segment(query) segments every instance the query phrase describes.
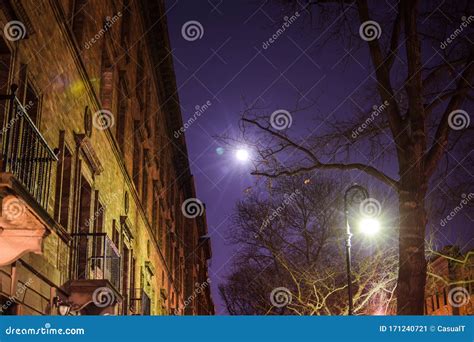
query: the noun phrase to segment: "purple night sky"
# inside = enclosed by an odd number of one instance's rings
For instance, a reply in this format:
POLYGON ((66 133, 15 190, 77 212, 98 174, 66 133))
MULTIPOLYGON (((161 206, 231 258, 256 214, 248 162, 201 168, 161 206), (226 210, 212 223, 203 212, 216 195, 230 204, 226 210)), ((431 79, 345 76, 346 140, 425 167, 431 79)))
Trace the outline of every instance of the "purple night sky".
MULTIPOLYGON (((206 204, 209 233, 212 242, 213 254, 210 271, 213 295, 217 314, 226 314, 216 286, 223 281, 232 261, 234 246, 229 246, 225 238, 236 201, 244 197, 244 190, 255 182, 255 178, 249 174, 252 167, 251 163, 238 163, 233 152, 215 138, 224 134, 239 136, 239 118, 245 104, 257 101, 264 106, 266 114, 282 108, 294 108, 300 93, 300 107, 311 107, 294 115, 292 129, 303 134, 311 127, 324 131, 326 124, 315 122, 311 113, 330 113, 334 117, 342 117, 358 106, 367 108, 369 101, 360 94, 375 81, 366 77, 371 68, 366 45, 348 52, 340 39, 332 39, 329 32, 309 28, 307 14, 301 13, 296 22, 265 50, 262 44, 269 39, 281 25, 282 17, 295 14, 290 8, 285 13, 279 7, 262 6, 262 1, 251 0, 233 1, 185 1, 167 0, 167 18, 183 118, 183 123, 193 116, 196 106, 202 106, 209 100, 211 105, 185 132, 191 167, 196 183, 197 197, 206 204), (184 39, 181 32, 182 25, 191 20, 197 20, 203 27, 203 37, 191 42, 184 39)), ((460 220, 463 232, 457 233, 472 239, 472 221, 468 216, 469 210, 460 220)), ((391 177, 398 178, 396 167, 383 168, 391 177)), ((366 161, 361 153, 355 160, 366 161)), ((381 161, 372 161, 373 165, 380 166, 381 161)), ((390 7, 387 7, 385 15, 389 15, 390 7)), ((378 97, 370 106, 378 104, 378 97)))

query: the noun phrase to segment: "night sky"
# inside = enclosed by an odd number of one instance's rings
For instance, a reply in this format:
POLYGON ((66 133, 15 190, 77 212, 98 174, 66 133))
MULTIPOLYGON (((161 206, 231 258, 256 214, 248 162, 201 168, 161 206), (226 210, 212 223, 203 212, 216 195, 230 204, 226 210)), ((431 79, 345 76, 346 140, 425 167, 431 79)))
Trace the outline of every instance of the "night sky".
MULTIPOLYGON (((380 103, 379 98, 368 102, 363 91, 373 85, 374 80, 367 76, 372 69, 366 44, 348 51, 343 38, 335 40, 329 26, 326 30, 310 29, 307 14, 301 13, 294 23, 278 39, 265 49, 263 45, 281 25, 283 17, 295 15, 293 9, 263 5, 264 1, 249 0, 235 1, 184 1, 166 0, 169 31, 183 118, 184 123, 193 116, 197 106, 203 107, 206 103, 208 107, 187 129, 185 133, 192 172, 195 178, 198 198, 206 204, 209 233, 212 242, 213 254, 210 271, 214 303, 218 314, 225 314, 225 309, 218 293, 217 286, 229 270, 235 246, 230 246, 225 236, 231 222, 230 218, 236 202, 244 197, 246 188, 253 185, 255 178, 249 174, 252 168, 252 163, 238 162, 229 146, 222 143, 217 137, 224 135, 239 136, 239 117, 246 104, 259 103, 268 114, 278 109, 294 108, 297 99, 301 108, 308 107, 293 117, 292 130, 304 134, 309 129, 324 132, 327 126, 314 120, 313 114, 329 113, 328 118, 342 117, 355 108, 367 108, 380 103), (203 27, 202 37, 193 41, 183 39, 182 26, 190 20, 198 21, 203 27)), ((472 239, 472 209, 465 211, 459 219, 464 232, 454 234, 472 239)), ((390 162, 384 169, 391 177, 398 179, 397 170, 390 162)), ((362 150, 353 160, 367 161, 362 150)), ((379 15, 390 16, 391 9, 388 5, 379 15)), ((387 161, 377 160, 370 163, 377 166, 387 161)))

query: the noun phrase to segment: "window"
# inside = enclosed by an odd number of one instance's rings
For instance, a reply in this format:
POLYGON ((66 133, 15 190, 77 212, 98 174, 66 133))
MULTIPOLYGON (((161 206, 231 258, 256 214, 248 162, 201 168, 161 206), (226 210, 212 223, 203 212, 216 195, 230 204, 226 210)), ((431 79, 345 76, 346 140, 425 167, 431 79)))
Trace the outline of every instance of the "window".
POLYGON ((122 285, 124 298, 123 299, 123 314, 127 316, 129 306, 129 302, 130 280, 130 252, 129 248, 125 245, 123 247, 123 283, 122 285))
POLYGON ((129 296, 131 300, 130 305, 133 310, 135 310, 135 306, 136 302, 135 298, 136 288, 136 279, 135 275, 136 271, 136 261, 134 257, 132 255, 131 259, 130 282, 129 296))
POLYGON ((95 194, 94 217, 94 233, 101 233, 105 230, 103 229, 104 223, 104 216, 105 208, 103 205, 99 200, 99 193, 96 189, 95 194))
POLYGON ((151 313, 151 300, 147 294, 146 294, 143 290, 141 294, 142 300, 142 315, 150 315, 151 313))
POLYGON ((112 240, 114 244, 117 248, 120 246, 120 233, 117 227, 116 221, 114 218, 112 221, 112 240))
POLYGON ((23 64, 20 68, 20 76, 19 87, 18 91, 17 96, 25 108, 27 113, 29 117, 36 126, 39 127, 39 120, 40 100, 38 94, 33 85, 31 79, 28 74, 27 70, 27 66, 23 64))
POLYGON ((119 147, 123 153, 125 153, 124 146, 125 137, 126 131, 126 125, 128 106, 128 95, 125 78, 125 72, 121 71, 119 75, 119 82, 118 101, 117 106, 118 110, 116 126, 116 137, 119 147))
POLYGON ((146 81, 145 96, 145 106, 144 115, 145 125, 148 137, 152 137, 152 129, 151 122, 152 124, 151 103, 151 82, 149 78, 148 77, 146 81))
POLYGON ((143 52, 142 54, 143 47, 139 44, 137 50, 136 74, 136 94, 140 107, 140 109, 143 113, 144 105, 144 92, 145 86, 144 72, 145 64, 144 66, 143 52))
POLYGON ((153 182, 153 190, 152 199, 153 197, 152 204, 152 227, 153 233, 155 236, 155 238, 159 239, 158 222, 158 205, 159 205, 158 201, 159 201, 156 188, 157 188, 157 182, 155 179, 153 182))
POLYGON ((131 14, 130 1, 128 0, 124 0, 123 3, 122 15, 121 38, 121 44, 124 49, 126 52, 126 62, 129 63, 130 59, 129 53, 128 48, 129 50, 129 45, 130 37, 129 39, 130 31, 131 14))
MULTIPOLYGON (((78 233, 86 234, 90 234, 91 212, 91 204, 92 190, 90 185, 85 178, 81 176, 80 184, 79 203, 79 213, 78 217, 79 221, 78 229, 79 229, 78 233)), ((88 236, 80 236, 78 240, 77 257, 77 272, 76 276, 82 276, 86 274, 87 267, 88 251, 88 236)))
POLYGON ((163 236, 165 232, 164 225, 165 225, 164 218, 164 211, 163 202, 161 198, 158 199, 159 203, 158 214, 159 215, 158 226, 158 240, 160 248, 163 248, 163 236))
POLYGON ((165 257, 170 270, 172 270, 172 263, 171 265, 172 259, 172 255, 171 257, 172 251, 172 244, 171 233, 172 235, 171 227, 169 221, 170 220, 167 220, 166 225, 165 248, 165 257))
POLYGON ((32 88, 31 81, 27 80, 25 96, 23 102, 29 116, 33 122, 38 128, 39 126, 39 98, 36 93, 34 89, 32 88))
POLYGON ((139 138, 138 139, 139 133, 139 124, 138 120, 134 120, 134 133, 133 160, 133 168, 132 173, 133 181, 135 185, 137 192, 140 190, 140 171, 141 165, 140 160, 141 160, 140 156, 141 152, 141 146, 139 138))
POLYGON ((107 54, 105 43, 102 52, 101 73, 100 94, 101 104, 103 109, 110 111, 112 111, 113 93, 114 88, 113 75, 113 67, 107 54))
POLYGON ((65 144, 64 139, 64 131, 60 131, 60 144, 59 142, 60 149, 59 160, 57 166, 57 173, 55 207, 55 220, 60 223, 61 226, 67 230, 69 230, 69 219, 70 207, 71 189, 72 167, 72 156, 70 151, 65 144))
POLYGON ((142 161, 142 204, 144 208, 145 212, 147 212, 148 206, 148 170, 147 165, 148 151, 149 150, 145 149, 144 150, 142 161))
POLYGON ((90 226, 91 204, 92 190, 90 185, 83 175, 81 176, 80 185, 80 192, 79 196, 80 200, 79 206, 79 233, 90 233, 90 226))
MULTIPOLYGON (((92 221, 94 237, 92 241, 93 241, 93 249, 94 257, 101 262, 103 261, 99 258, 104 255, 103 252, 104 237, 98 235, 104 231, 104 214, 105 208, 99 200, 99 193, 96 189, 94 199, 95 197, 94 206, 94 213, 92 221)), ((107 265, 102 265, 98 264, 99 268, 103 268, 107 265)))
POLYGON ((0 94, 6 94, 10 93, 9 85, 9 81, 11 68, 12 57, 11 52, 4 40, 0 38, 0 94))
POLYGON ((86 23, 86 15, 88 15, 86 11, 87 4, 88 0, 73 0, 73 7, 71 21, 71 26, 72 30, 77 42, 78 42, 80 47, 82 47, 84 32, 84 27, 86 23))

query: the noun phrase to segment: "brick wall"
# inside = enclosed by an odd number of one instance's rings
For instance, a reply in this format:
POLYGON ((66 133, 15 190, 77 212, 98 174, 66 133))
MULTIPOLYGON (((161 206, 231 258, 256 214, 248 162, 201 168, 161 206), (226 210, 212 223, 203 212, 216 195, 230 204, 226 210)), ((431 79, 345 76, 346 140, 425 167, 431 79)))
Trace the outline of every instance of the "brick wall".
MULTIPOLYGON (((160 57, 156 55, 156 46, 151 47, 143 14, 147 2, 135 1, 24 0, 10 5, 6 1, 0 11, 0 24, 2 28, 14 19, 24 23, 27 35, 24 39, 14 40, 2 37, 11 52, 10 83, 22 84, 26 79, 38 96, 41 114, 36 126, 52 148, 67 148, 71 154, 71 176, 66 186, 62 178, 61 154, 59 163, 54 163, 51 175, 51 190, 47 210, 51 217, 58 217, 58 201, 64 201, 62 194, 67 186, 71 194, 66 204, 69 208, 66 223, 49 226, 50 234, 43 240, 43 254, 39 256, 25 255, 17 264, 17 276, 12 276, 11 267, 1 267, 2 294, 9 295, 2 284, 13 281, 17 286, 22 278, 42 276, 27 286, 28 313, 53 313, 49 307, 52 287, 59 290, 70 277, 73 264, 71 235, 78 230, 81 182, 87 182, 91 188, 90 230, 96 229, 98 217, 103 220, 102 229, 110 239, 114 238, 113 222, 119 231, 118 248, 122 249, 125 241, 121 224, 124 216, 133 238, 127 244, 133 256, 130 279, 135 278, 135 287, 140 288, 151 299, 151 314, 181 313, 191 284, 200 281, 192 270, 198 263, 206 271, 208 263, 197 248, 199 233, 196 221, 180 218, 183 199, 195 196, 186 156, 184 166, 175 161, 184 159, 177 151, 186 149, 184 139, 176 140, 169 128, 181 120, 179 111, 169 104, 169 88, 156 69, 160 57), (100 121, 97 112, 104 109, 108 110, 108 122, 100 121), (98 216, 93 204, 97 198, 102 208, 98 216), (160 203, 154 212, 153 201, 160 203), (165 245, 171 246, 167 255, 165 245), (171 259, 177 266, 171 268, 171 259), (128 210, 124 198, 128 197, 128 210), (188 234, 195 239, 186 239, 188 234)), ((166 24, 163 18, 159 25, 161 29, 161 49, 167 49, 166 24)), ((147 17, 159 19, 163 14, 163 4, 159 3, 147 17)), ((117 313, 131 313, 128 309, 117 308, 117 313)), ((169 59, 161 61, 172 70, 169 59)), ((203 221, 199 229, 208 232, 203 221)))

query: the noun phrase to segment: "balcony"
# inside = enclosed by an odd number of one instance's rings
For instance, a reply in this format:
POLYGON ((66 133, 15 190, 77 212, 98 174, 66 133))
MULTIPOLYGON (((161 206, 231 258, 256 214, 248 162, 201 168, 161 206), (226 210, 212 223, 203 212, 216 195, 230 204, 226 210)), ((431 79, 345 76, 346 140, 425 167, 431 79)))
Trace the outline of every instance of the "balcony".
POLYGON ((121 258, 118 249, 105 233, 78 233, 73 235, 73 262, 72 279, 63 286, 65 291, 69 293, 69 301, 72 305, 72 310, 84 314, 116 314, 116 304, 123 301, 119 291, 121 278, 120 269, 120 262, 121 258))
POLYGON ((2 212, 0 218, 0 266, 7 265, 18 259, 24 254, 30 252, 41 254, 43 237, 54 223, 46 210, 50 192, 50 180, 52 163, 58 159, 53 151, 28 115, 27 110, 20 102, 15 94, 16 86, 12 86, 12 94, 0 95, 0 116, 2 124, 2 129, 0 133, 0 196, 2 212))
POLYGON ((151 300, 144 290, 140 288, 134 288, 129 291, 130 295, 130 311, 135 315, 151 315, 151 300))
POLYGON ((4 118, 3 123, 3 127, 1 132, 2 146, 1 172, 13 174, 18 182, 20 182, 28 193, 36 200, 38 204, 45 208, 49 197, 51 168, 53 162, 57 161, 57 157, 35 125, 28 115, 26 110, 15 95, 0 96, 0 100, 7 100, 7 114, 4 118))

